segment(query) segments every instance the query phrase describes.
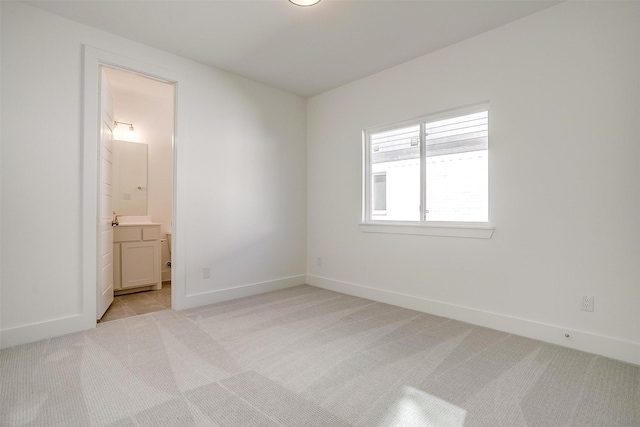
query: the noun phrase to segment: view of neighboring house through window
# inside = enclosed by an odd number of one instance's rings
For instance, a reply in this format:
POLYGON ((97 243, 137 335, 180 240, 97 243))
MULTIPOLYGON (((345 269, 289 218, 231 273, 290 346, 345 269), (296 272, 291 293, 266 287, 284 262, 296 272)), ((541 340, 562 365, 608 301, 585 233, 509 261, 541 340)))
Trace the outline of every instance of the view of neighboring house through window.
POLYGON ((373 178, 373 209, 376 215, 382 215, 386 214, 386 196, 387 192, 386 185, 386 172, 381 173, 374 173, 373 178))
POLYGON ((403 124, 365 131, 365 162, 366 168, 365 197, 365 222, 379 221, 481 223, 488 223, 488 105, 481 106, 423 118, 403 124))

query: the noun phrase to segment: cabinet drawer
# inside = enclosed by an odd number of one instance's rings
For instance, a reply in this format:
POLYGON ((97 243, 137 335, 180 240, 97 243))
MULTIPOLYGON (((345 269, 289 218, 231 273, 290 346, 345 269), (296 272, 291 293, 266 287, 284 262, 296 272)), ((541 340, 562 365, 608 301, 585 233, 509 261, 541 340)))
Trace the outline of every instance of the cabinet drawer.
POLYGON ((160 238, 159 227, 146 227, 142 229, 142 240, 146 241, 151 240, 157 240, 160 238))
POLYGON ((114 242, 140 241, 142 238, 142 227, 114 227, 114 242))

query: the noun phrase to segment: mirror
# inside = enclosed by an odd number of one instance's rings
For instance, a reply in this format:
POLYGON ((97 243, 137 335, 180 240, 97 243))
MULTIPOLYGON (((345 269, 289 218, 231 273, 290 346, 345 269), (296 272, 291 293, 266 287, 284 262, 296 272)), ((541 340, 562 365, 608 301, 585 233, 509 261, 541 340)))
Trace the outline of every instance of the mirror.
POLYGON ((118 215, 135 216, 144 216, 148 215, 147 210, 148 183, 147 174, 147 157, 148 153, 147 144, 117 140, 113 140, 112 185, 113 209, 118 215))

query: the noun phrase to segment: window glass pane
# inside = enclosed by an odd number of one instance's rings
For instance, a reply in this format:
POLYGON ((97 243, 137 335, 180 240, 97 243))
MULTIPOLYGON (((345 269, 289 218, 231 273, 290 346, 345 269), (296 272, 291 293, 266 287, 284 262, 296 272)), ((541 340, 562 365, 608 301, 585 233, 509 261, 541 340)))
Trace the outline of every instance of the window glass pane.
POLYGON ((380 174, 374 174, 373 179, 373 208, 375 212, 384 213, 380 211, 386 211, 386 173, 382 173, 380 174))
POLYGON ((420 128, 419 124, 371 134, 370 138, 372 210, 370 219, 377 220, 420 221, 420 147, 414 143, 419 140, 420 128), (384 209, 377 209, 383 206, 378 191, 382 192, 382 183, 380 176, 384 176, 384 209))
POLYGON ((427 158, 426 167, 426 220, 434 221, 488 222, 488 111, 432 122, 426 124, 425 146, 427 158))

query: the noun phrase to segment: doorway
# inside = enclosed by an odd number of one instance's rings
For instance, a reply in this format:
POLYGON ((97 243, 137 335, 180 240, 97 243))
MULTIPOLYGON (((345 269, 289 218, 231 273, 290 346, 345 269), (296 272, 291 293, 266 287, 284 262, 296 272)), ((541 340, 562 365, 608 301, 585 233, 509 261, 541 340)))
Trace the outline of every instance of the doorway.
POLYGON ((172 212, 171 277, 171 305, 174 310, 187 309, 186 298, 185 248, 182 237, 183 217, 180 208, 184 203, 185 168, 180 164, 184 157, 185 145, 180 135, 184 119, 180 105, 186 105, 179 89, 185 80, 180 73, 166 67, 171 64, 158 57, 153 56, 136 59, 100 49, 87 45, 83 45, 83 137, 82 154, 83 160, 82 201, 81 211, 82 221, 82 283, 78 298, 79 313, 67 321, 76 330, 96 328, 97 311, 102 274, 100 267, 103 255, 100 249, 101 236, 99 227, 100 223, 100 163, 101 99, 100 95, 102 66, 114 68, 173 85, 174 99, 173 173, 168 173, 173 184, 172 212))
POLYGON ((175 84, 167 81, 115 67, 101 65, 101 91, 100 95, 101 117, 110 117, 113 124, 103 122, 101 126, 99 210, 99 270, 97 288, 98 296, 96 314, 97 321, 108 321, 171 308, 171 269, 173 209, 175 110, 175 84))

